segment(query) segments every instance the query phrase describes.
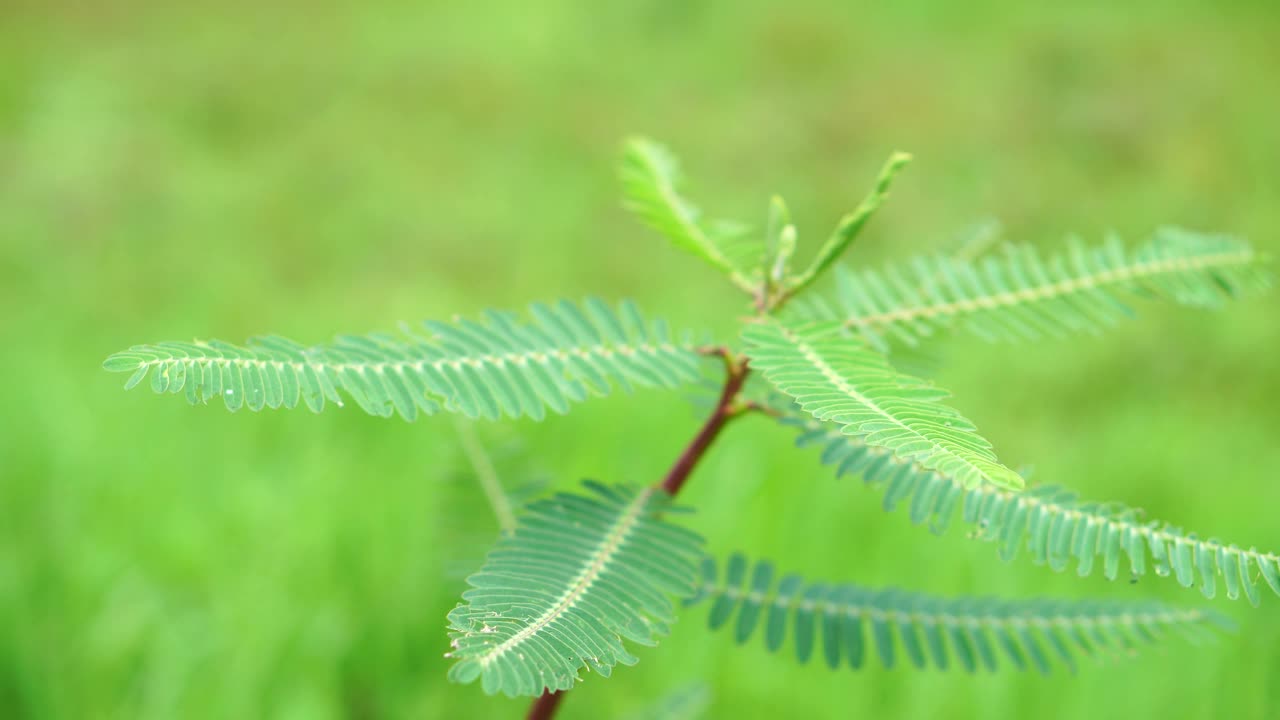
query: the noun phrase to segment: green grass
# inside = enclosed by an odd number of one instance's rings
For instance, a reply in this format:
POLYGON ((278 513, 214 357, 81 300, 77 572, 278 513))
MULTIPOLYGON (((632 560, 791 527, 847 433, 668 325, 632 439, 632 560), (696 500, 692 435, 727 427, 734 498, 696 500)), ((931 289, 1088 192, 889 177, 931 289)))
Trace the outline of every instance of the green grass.
MULTIPOLYGON (((618 211, 614 166, 620 139, 640 130, 680 151, 706 207, 763 223, 769 192, 783 192, 800 224, 802 257, 854 205, 891 149, 917 156, 850 257, 866 263, 931 247, 989 214, 1004 220, 1008 237, 1051 246, 1070 230, 1094 240, 1111 227, 1136 240, 1161 222, 1242 234, 1273 254, 1280 250, 1274 70, 1280 66, 1280 16, 1269 4, 1139 3, 1121 13, 1106 3, 1049 10, 1016 3, 897 3, 894 10, 856 10, 843 3, 658 3, 585 11, 578 4, 326 7, 237 3, 216 12, 145 1, 124 7, 71 9, 21 2, 0 9, 0 494, 0 716, 18 718, 349 718, 518 717, 525 707, 445 682, 445 618, 494 533, 494 522, 467 476, 449 418, 382 422, 356 412, 236 414, 121 389, 100 360, 134 342, 275 332, 303 340, 563 296, 630 296, 683 324, 726 331, 742 308, 731 289, 618 211)), ((1237 542, 1276 549, 1280 333, 1271 296, 1214 315, 1154 306, 1113 334, 1011 349, 955 339, 941 380, 1010 465, 1034 464, 1038 479, 1148 508, 1152 515, 1237 542)), ((1213 601, 1242 624, 1241 634, 1198 649, 1179 641, 1069 677, 868 670, 827 672, 702 632, 702 608, 680 621, 672 637, 606 682, 592 677, 565 702, 565 717, 604 717, 634 710, 698 677, 711 684, 713 717, 760 716, 774 710, 815 717, 1274 716, 1280 704, 1280 620, 1273 597, 1260 609, 1213 601)), ((757 420, 732 428, 687 488, 697 527, 716 551, 744 550, 810 576, 939 592, 1158 598, 1198 606, 1200 595, 1154 578, 1133 586, 998 562, 992 547, 917 530, 855 481, 837 481, 777 429, 757 420)), ((540 473, 565 488, 585 476, 644 484, 662 473, 699 419, 681 397, 647 393, 589 403, 564 419, 479 428, 492 445, 513 449, 501 464, 511 484, 540 473)))

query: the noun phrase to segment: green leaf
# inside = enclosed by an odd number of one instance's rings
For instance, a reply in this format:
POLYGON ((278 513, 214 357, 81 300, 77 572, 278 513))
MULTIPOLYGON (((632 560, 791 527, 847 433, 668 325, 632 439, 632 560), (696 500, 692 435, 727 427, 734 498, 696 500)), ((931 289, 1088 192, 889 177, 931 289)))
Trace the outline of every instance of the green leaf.
POLYGON ((407 420, 444 411, 491 419, 526 416, 541 420, 547 412, 566 413, 571 404, 609 392, 615 385, 629 391, 633 386, 672 388, 698 380, 698 357, 690 334, 673 340, 664 322, 646 320, 630 302, 613 309, 594 297, 578 305, 564 300, 552 306, 532 305, 533 322, 517 320, 512 314, 490 311, 483 322, 460 319, 450 323, 424 322, 425 338, 407 331, 404 335, 343 336, 328 344, 308 347, 280 337, 254 338, 242 347, 218 341, 169 342, 137 346, 106 359, 105 370, 134 373, 125 388, 136 386, 150 372, 153 391, 177 393, 185 388, 192 404, 220 396, 228 409, 294 408, 302 400, 317 413, 329 402, 342 406, 344 394, 368 413, 384 417, 397 413, 407 420))
MULTIPOLYGON (((865 652, 865 633, 868 624, 881 662, 887 669, 895 665, 895 634, 914 667, 946 670, 953 654, 968 673, 977 671, 976 654, 988 671, 995 671, 999 664, 992 649, 992 638, 1015 669, 1026 669, 1028 657, 1037 670, 1047 675, 1053 668, 1043 646, 1047 644, 1067 670, 1075 672, 1075 657, 1095 655, 1095 646, 1129 654, 1135 639, 1146 644, 1155 643, 1161 630, 1178 629, 1194 637, 1212 629, 1233 630, 1232 622, 1211 611, 1175 608, 1153 601, 1066 601, 1042 598, 1015 600, 986 597, 945 598, 891 589, 877 591, 851 584, 829 585, 815 582, 797 590, 745 588, 740 584, 716 582, 713 563, 697 601, 728 599, 741 612, 795 617, 793 643, 797 662, 804 665, 811 656, 815 642, 822 646, 822 657, 833 669, 841 656, 849 659, 850 668, 860 669, 865 652), (817 613, 824 619, 820 629, 810 619, 817 613)), ((766 647, 771 652, 777 651, 783 642, 770 637, 766 647)), ((767 566, 766 576, 773 576, 772 564, 761 559, 755 567, 767 566)), ((749 635, 735 634, 736 643, 750 642, 749 635)), ((730 562, 745 562, 736 553, 730 562)))
POLYGON ((701 539, 692 532, 661 519, 670 506, 669 497, 659 489, 608 486, 586 480, 584 494, 564 493, 530 504, 514 533, 499 541, 479 572, 467 579, 472 588, 462 594, 465 602, 449 613, 453 649, 449 656, 457 660, 448 675, 455 682, 481 681, 486 693, 536 697, 546 690, 559 691, 571 688, 584 668, 608 677, 615 665, 637 662, 622 644, 624 639, 652 646, 675 618, 673 600, 692 596, 700 578, 701 539))
POLYGON ((625 145, 619 173, 622 184, 625 207, 654 229, 666 236, 675 246, 703 260, 727 275, 734 284, 748 293, 756 293, 758 281, 758 269, 763 263, 764 245, 759 239, 749 238, 743 226, 733 223, 704 221, 696 207, 679 193, 683 180, 677 159, 665 146, 646 138, 638 137, 629 140, 625 145))
POLYGON ((1089 248, 1072 238, 1065 252, 1043 260, 1034 247, 1008 245, 1002 257, 993 255, 977 261, 954 254, 918 258, 879 270, 839 271, 835 303, 804 298, 787 307, 790 318, 810 320, 837 320, 883 350, 891 339, 913 346, 942 330, 960 328, 989 341, 1018 342, 1078 332, 1097 334, 1134 314, 1127 302, 1132 297, 1158 298, 1190 306, 1214 308, 1230 299, 1266 290, 1272 282, 1263 259, 1245 243, 1230 237, 1165 228, 1146 244, 1129 251, 1113 235, 1101 246, 1089 248))
POLYGON ((789 294, 795 295, 811 284, 837 260, 853 242, 867 222, 887 197, 889 188, 897 172, 911 161, 911 157, 908 153, 895 152, 884 165, 873 189, 854 211, 843 217, 831 235, 818 252, 810 266, 790 283, 789 294))
POLYGON ((804 410, 820 420, 828 420, 842 427, 843 433, 861 438, 866 444, 890 449, 899 459, 913 461, 954 478, 965 488, 987 483, 1008 488, 1021 488, 1023 479, 997 461, 989 443, 978 435, 973 425, 956 411, 940 402, 949 393, 925 382, 893 371, 885 357, 858 338, 841 334, 839 323, 809 323, 789 326, 773 321, 750 324, 742 334, 752 366, 781 391, 793 397, 804 410))
POLYGON ((1280 555, 1240 547, 1214 539, 1204 540, 1168 523, 1144 519, 1140 511, 1117 503, 1082 502, 1072 490, 1048 484, 1017 493, 987 484, 968 488, 955 478, 866 443, 863 439, 845 434, 837 424, 818 421, 793 404, 777 398, 768 404, 781 423, 798 430, 797 446, 821 448, 821 462, 835 468, 837 476, 860 475, 867 484, 885 489, 883 504, 886 511, 916 497, 956 493, 963 499, 951 505, 929 504, 927 512, 911 514, 915 524, 927 524, 938 535, 950 527, 959 507, 962 520, 973 527, 972 536, 996 544, 1002 559, 1011 562, 1024 546, 1037 564, 1048 564, 1056 571, 1064 571, 1074 558, 1078 575, 1095 574, 1099 555, 1105 578, 1116 579, 1122 571, 1122 557, 1128 557, 1128 575, 1135 579, 1147 574, 1149 556, 1157 575, 1168 576, 1171 568, 1182 586, 1191 587, 1199 577, 1201 593, 1212 598, 1217 587, 1213 579, 1221 573, 1230 599, 1243 595, 1256 607, 1260 602, 1259 585, 1265 585, 1280 596, 1280 555))

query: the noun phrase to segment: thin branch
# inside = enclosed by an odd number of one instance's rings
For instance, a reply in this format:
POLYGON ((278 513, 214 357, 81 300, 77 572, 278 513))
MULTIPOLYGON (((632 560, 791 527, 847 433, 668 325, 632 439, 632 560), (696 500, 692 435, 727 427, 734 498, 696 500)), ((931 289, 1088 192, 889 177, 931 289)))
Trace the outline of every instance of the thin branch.
POLYGON ((775 419, 785 417, 784 413, 777 409, 764 403, 754 400, 749 400, 736 404, 731 410, 731 415, 736 415, 748 413, 759 413, 775 419))
POLYGON ((514 532, 517 523, 509 498, 502 487, 494 466, 477 438, 472 424, 456 417, 454 423, 462 447, 470 462, 494 514, 501 531, 505 534, 514 532))

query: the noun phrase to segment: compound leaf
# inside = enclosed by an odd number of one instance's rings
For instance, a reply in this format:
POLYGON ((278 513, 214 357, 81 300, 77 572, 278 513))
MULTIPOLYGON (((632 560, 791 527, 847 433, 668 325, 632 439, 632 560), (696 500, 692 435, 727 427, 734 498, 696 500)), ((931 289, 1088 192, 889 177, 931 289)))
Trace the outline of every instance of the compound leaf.
POLYGON ((817 421, 792 403, 769 401, 770 408, 783 424, 798 430, 797 446, 821 448, 821 463, 833 466, 838 476, 860 475, 868 485, 884 489, 883 506, 887 512, 906 505, 914 524, 927 524, 937 535, 947 531, 957 516, 973 528, 973 536, 995 544, 1002 559, 1010 562, 1021 552, 1029 553, 1034 562, 1062 572, 1073 564, 1081 577, 1100 571, 1110 580, 1125 572, 1134 580, 1153 570, 1160 577, 1172 577, 1185 587, 1196 585, 1207 598, 1216 595, 1220 577, 1225 596, 1234 600, 1244 595, 1255 607, 1260 603, 1262 586, 1280 596, 1280 555, 1230 544, 1214 538, 1205 539, 1169 523, 1146 519, 1140 510, 1116 503, 1082 501, 1074 491, 1055 485, 1041 485, 1019 493, 990 485, 967 487, 957 479, 845 434, 838 425, 817 421))
POLYGON ((1015 489, 1023 486, 1022 478, 998 462, 988 442, 976 433, 976 428, 956 411, 940 402, 949 394, 930 384, 894 371, 884 356, 859 338, 842 333, 839 323, 824 322, 785 325, 773 320, 750 324, 742 333, 752 367, 758 369, 778 389, 794 398, 802 409, 818 419, 838 424, 845 434, 859 437, 867 444, 888 449, 903 460, 909 460, 956 479, 965 488, 984 483, 1015 489))
POLYGON ((1129 300, 1135 297, 1163 299, 1189 306, 1215 308, 1229 299, 1262 291, 1272 283, 1264 261, 1248 244, 1228 236, 1197 233, 1175 228, 1163 228, 1148 243, 1129 250, 1113 235, 1099 247, 1087 248, 1078 239, 1071 239, 1065 252, 1043 260, 1033 246, 1006 245, 1004 253, 975 260, 952 254, 917 258, 906 263, 856 271, 841 268, 837 275, 837 298, 833 303, 805 296, 789 306, 790 317, 811 320, 837 320, 878 347, 884 348, 893 339, 912 346, 942 330, 960 328, 990 341, 1017 342, 1077 332, 1098 333, 1133 315, 1129 300))
POLYGON ((462 594, 465 601, 449 614, 454 663, 448 677, 462 683, 480 679, 486 693, 536 697, 547 690, 559 691, 571 688, 584 668, 608 677, 617 663, 632 665, 638 660, 625 649, 623 639, 652 646, 675 619, 675 599, 690 597, 697 587, 702 541, 695 533, 666 521, 661 515, 670 509, 669 497, 660 489, 609 486, 587 480, 582 494, 561 493, 529 505, 515 532, 499 541, 479 572, 467 579, 472 588, 462 594))
POLYGON ((678 161, 672 152, 664 146, 647 138, 632 138, 626 143, 619 172, 623 190, 624 206, 653 228, 664 235, 677 247, 703 260, 727 275, 735 285, 747 292, 754 293, 760 278, 765 249, 763 241, 750 237, 742 225, 726 222, 709 222, 703 219, 698 209, 680 193, 683 178, 678 161))
MULTIPOLYGON (((792 627, 796 662, 808 663, 815 643, 823 649, 818 654, 832 670, 844 664, 855 670, 864 666, 870 644, 886 669, 895 666, 900 650, 913 667, 947 670, 953 662, 967 672, 998 670, 1001 659, 995 648, 1003 652, 1003 661, 1020 671, 1031 665, 1044 674, 1051 672, 1050 654, 1074 673, 1076 658, 1108 652, 1128 656, 1136 645, 1153 643, 1173 629, 1196 641, 1211 635, 1210 629, 1232 630, 1232 622, 1211 611, 1175 608, 1153 601, 1069 601, 1046 599, 1013 600, 988 597, 945 598, 891 588, 876 589, 850 584, 803 583, 803 589, 744 586, 739 578, 718 579, 715 560, 704 561, 703 587, 686 605, 708 600, 735 608, 741 614, 768 614, 785 619, 776 627, 792 627)), ((756 563, 753 575, 774 576, 772 564, 763 560, 756 563)), ((766 641, 767 650, 776 653, 783 641, 773 636, 766 641)), ((734 638, 740 645, 750 641, 750 634, 737 633, 734 638)), ((742 555, 733 555, 729 561, 744 564, 742 555)))
POLYGON ((489 311, 483 321, 423 322, 424 337, 406 331, 404 335, 341 336, 331 343, 308 347, 281 337, 258 337, 241 346, 219 341, 168 342, 137 346, 107 358, 104 369, 132 374, 125 388, 134 387, 150 374, 154 392, 183 393, 193 405, 220 397, 228 409, 294 408, 302 401, 317 413, 329 402, 343 407, 343 394, 371 415, 389 416, 397 412, 407 420, 444 411, 491 419, 526 416, 542 420, 548 409, 564 414, 572 404, 610 391, 614 386, 671 388, 699 380, 698 358, 691 335, 673 338, 665 321, 646 319, 630 301, 613 308, 593 297, 581 303, 534 304, 530 309, 533 321, 520 321, 512 313, 489 311))

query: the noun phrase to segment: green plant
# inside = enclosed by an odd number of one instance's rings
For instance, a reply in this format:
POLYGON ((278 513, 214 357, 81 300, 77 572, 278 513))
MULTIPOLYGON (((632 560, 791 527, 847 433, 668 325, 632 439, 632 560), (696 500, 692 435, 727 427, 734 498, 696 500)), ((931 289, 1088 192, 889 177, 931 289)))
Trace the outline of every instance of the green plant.
MULTIPOLYGON (((397 335, 346 336, 316 347, 268 336, 239 346, 214 340, 137 346, 105 360, 107 370, 131 372, 127 389, 149 379, 154 392, 183 393, 192 404, 220 398, 229 410, 344 405, 344 396, 370 414, 407 419, 449 411, 473 418, 542 417, 618 387, 676 388, 700 383, 709 364, 723 368, 719 394, 705 422, 664 478, 644 488, 595 482, 530 503, 496 544, 449 617, 453 681, 480 681, 486 692, 535 697, 530 717, 549 717, 584 669, 607 677, 618 664, 636 663, 625 641, 649 646, 667 633, 681 605, 710 602, 709 627, 731 625, 738 644, 762 632, 768 650, 779 650, 789 634, 799 663, 819 652, 828 665, 860 667, 873 651, 886 666, 902 651, 913 665, 994 669, 1003 662, 1049 672, 1051 656, 1073 669, 1076 656, 1152 642, 1168 629, 1195 636, 1228 623, 1212 612, 1137 601, 1099 603, 979 598, 948 599, 846 584, 809 583, 792 574, 775 581, 773 564, 732 555, 721 576, 697 534, 671 518, 683 509, 672 501, 726 425, 752 413, 798 431, 798 446, 819 445, 823 462, 884 489, 885 509, 907 504, 912 521, 942 533, 957 513, 1009 561, 1024 545, 1035 561, 1063 571, 1074 558, 1078 573, 1118 578, 1124 556, 1133 577, 1152 570, 1213 597, 1220 579, 1227 595, 1259 603, 1262 583, 1280 595, 1280 557, 1205 539, 1113 503, 1086 503, 1054 485, 1025 489, 1023 476, 1002 464, 972 423, 946 404, 947 391, 895 368, 894 357, 944 330, 963 329, 1001 343, 1101 330, 1128 316, 1130 295, 1207 308, 1270 285, 1262 259, 1240 240, 1167 228, 1132 250, 1113 237, 1094 249, 1077 242, 1045 261, 1030 247, 1008 247, 1002 256, 981 255, 981 247, 874 270, 838 271, 835 297, 813 296, 811 288, 845 253, 884 198, 906 155, 890 158, 869 196, 839 224, 803 270, 792 269, 798 234, 783 201, 773 198, 763 234, 736 223, 708 221, 680 193, 679 165, 665 148, 642 138, 628 143, 620 170, 627 207, 685 251, 713 266, 749 297, 751 312, 734 344, 720 344, 647 317, 629 302, 614 307, 595 299, 531 306, 527 318, 491 311, 480 321, 428 322, 397 335)), ((485 492, 502 495, 489 477, 485 492)))

